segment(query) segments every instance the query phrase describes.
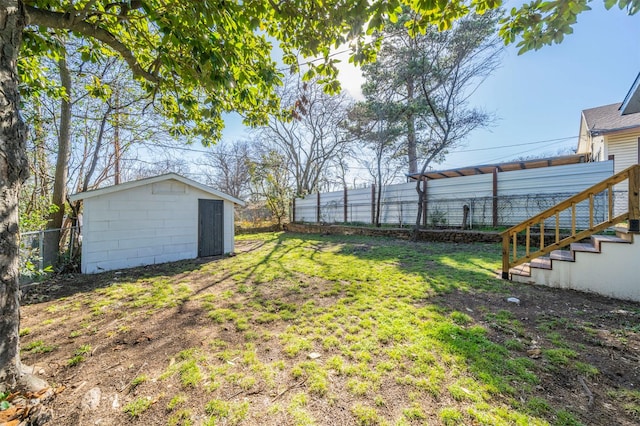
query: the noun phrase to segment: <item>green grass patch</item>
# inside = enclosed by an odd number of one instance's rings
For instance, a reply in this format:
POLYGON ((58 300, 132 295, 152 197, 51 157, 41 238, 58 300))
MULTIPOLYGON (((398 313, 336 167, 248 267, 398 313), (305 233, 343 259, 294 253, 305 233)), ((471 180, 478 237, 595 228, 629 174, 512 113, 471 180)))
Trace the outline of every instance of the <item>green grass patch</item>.
POLYGON ((169 367, 160 375, 159 379, 163 380, 173 376, 178 375, 181 385, 186 388, 198 386, 203 380, 203 374, 199 363, 205 361, 206 357, 201 354, 197 349, 193 348, 181 351, 175 356, 177 357, 171 359, 169 367))
POLYGON ((170 398, 172 399, 168 402, 166 407, 167 411, 173 411, 173 410, 187 402, 188 399, 186 395, 182 394, 180 394, 170 398))
POLYGON ((560 410, 556 412, 556 418, 552 425, 557 426, 583 426, 583 424, 576 418, 574 414, 566 410, 560 410))
POLYGON ((112 285, 108 287, 96 290, 96 293, 104 297, 94 301, 91 305, 92 312, 96 315, 102 314, 111 310, 117 305, 122 303, 131 308, 142 308, 151 312, 165 308, 174 307, 186 300, 191 294, 190 287, 183 283, 175 283, 171 278, 162 276, 133 282, 124 282, 112 285))
POLYGON ((37 340, 28 343, 22 346, 23 351, 35 354, 38 353, 46 353, 51 352, 57 348, 53 345, 48 345, 42 340, 37 340))
POLYGON ((630 389, 622 389, 618 390, 613 390, 608 392, 608 395, 613 398, 618 402, 619 402, 626 413, 637 419, 640 419, 640 390, 630 389))
POLYGON ((303 393, 297 393, 292 397, 290 402, 287 407, 286 411, 288 415, 292 418, 294 423, 298 426, 313 426, 317 424, 322 424, 316 421, 306 408, 308 404, 308 396, 303 393))
MULTIPOLYGON (((538 323, 540 335, 552 341, 553 349, 543 349, 542 359, 531 360, 525 353, 531 342, 519 317, 506 310, 464 309, 463 297, 490 299, 512 293, 512 285, 495 278, 495 270, 501 268, 499 245, 421 243, 355 236, 306 236, 273 233, 238 237, 238 240, 259 240, 251 251, 182 270, 178 276, 167 274, 116 283, 97 291, 86 306, 96 314, 83 323, 82 333, 127 333, 131 324, 99 329, 123 310, 145 317, 149 312, 177 306, 189 298, 189 312, 200 312, 207 329, 189 330, 185 342, 204 341, 167 357, 165 369, 158 376, 158 386, 170 387, 173 397, 162 405, 166 423, 214 425, 271 422, 296 425, 323 425, 324 411, 337 407, 343 410, 338 422, 363 425, 390 424, 402 425, 440 423, 447 425, 480 424, 543 425, 553 423, 565 415, 534 396, 534 385, 540 382, 536 373, 551 365, 590 377, 597 373, 554 336, 569 325, 549 317, 538 323)), ((139 417, 152 403, 145 398, 128 403, 130 416, 139 417)), ((149 381, 145 374, 132 380, 133 387, 149 381)), ((634 403, 619 396, 620 405, 634 403)), ((148 383, 137 390, 150 388, 148 383)))
POLYGON ((149 408, 150 408, 153 402, 150 398, 140 397, 128 403, 123 407, 123 412, 134 418, 139 416, 143 413, 149 408))
POLYGON ((357 424, 363 426, 376 425, 380 424, 381 419, 376 409, 372 407, 367 406, 360 403, 357 403, 351 407, 351 412, 354 417, 357 424))
POLYGON ((236 425, 246 418, 249 407, 248 402, 232 402, 215 399, 208 402, 205 407, 205 412, 212 417, 208 420, 211 422, 219 421, 219 422, 230 425, 236 425))
POLYGON ((552 412, 552 408, 546 400, 538 397, 531 397, 526 403, 526 411, 532 415, 541 416, 546 416, 552 412))
POLYGON ((193 417, 191 411, 186 409, 181 409, 170 415, 167 421, 167 426, 190 426, 195 425, 191 418, 193 417))
POLYGON ((439 410, 439 417, 444 425, 447 426, 464 425, 464 416, 462 412, 458 409, 453 407, 447 407, 439 410))
POLYGON ((91 354, 92 350, 91 346, 87 344, 81 346, 74 351, 74 356, 67 361, 67 366, 75 366, 80 364, 80 363, 85 361, 87 355, 91 354))
POLYGON ((143 375, 136 376, 131 382, 131 388, 134 388, 144 383, 149 380, 149 377, 145 374, 141 374, 143 375))
POLYGON ((558 348, 554 349, 543 349, 542 353, 548 362, 554 367, 561 367, 569 365, 570 360, 577 357, 577 353, 572 350, 564 348, 558 348))
POLYGON ((520 322, 514 318, 512 313, 510 311, 502 310, 495 313, 490 313, 485 315, 485 319, 490 323, 491 327, 504 332, 517 336, 523 336, 524 332, 524 328, 520 322))

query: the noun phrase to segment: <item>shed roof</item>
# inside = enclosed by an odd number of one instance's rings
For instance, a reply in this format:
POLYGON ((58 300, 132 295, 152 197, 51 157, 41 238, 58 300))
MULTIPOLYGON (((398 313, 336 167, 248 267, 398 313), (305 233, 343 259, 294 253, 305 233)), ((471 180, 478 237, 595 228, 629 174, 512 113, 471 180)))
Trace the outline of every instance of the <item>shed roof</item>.
POLYGON ((591 134, 603 134, 612 132, 640 127, 640 113, 634 113, 625 115, 621 115, 621 103, 607 105, 583 110, 582 114, 587 126, 588 130, 591 134))
POLYGON ((406 175, 412 179, 417 179, 422 176, 428 179, 436 179, 492 173, 496 169, 501 172, 529 169, 554 166, 582 163, 586 161, 586 156, 581 153, 576 155, 570 155, 522 161, 517 161, 480 165, 437 171, 428 171, 423 174, 417 173, 406 175))
POLYGON ((74 194, 69 197, 71 201, 92 198, 98 196, 104 195, 135 188, 141 186, 160 182, 168 180, 175 180, 189 186, 193 187, 217 197, 241 206, 245 206, 245 202, 229 195, 214 189, 208 186, 174 173, 170 173, 161 175, 128 182, 84 192, 74 194))

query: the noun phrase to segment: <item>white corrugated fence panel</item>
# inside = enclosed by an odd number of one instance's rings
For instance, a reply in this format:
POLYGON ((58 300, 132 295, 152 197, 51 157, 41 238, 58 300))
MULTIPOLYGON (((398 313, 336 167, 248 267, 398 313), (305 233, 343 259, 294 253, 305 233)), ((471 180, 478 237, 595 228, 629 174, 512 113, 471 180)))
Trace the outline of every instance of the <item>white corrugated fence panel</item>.
POLYGON ((498 195, 503 196, 516 195, 561 193, 575 194, 613 175, 613 161, 600 162, 583 163, 547 168, 540 168, 498 173, 498 195))
POLYGON ((295 201, 295 216, 294 221, 305 222, 316 222, 316 218, 317 194, 311 194, 303 198, 297 198, 295 201))
POLYGON ((321 214, 320 221, 328 223, 344 222, 344 191, 334 191, 336 192, 322 193, 320 200, 321 210, 321 214))
MULTIPOLYGON (((613 161, 604 161, 498 173, 498 222, 502 225, 514 225, 613 175, 613 161)), ((429 180, 427 184, 427 224, 437 226, 462 226, 465 206, 469 208, 468 224, 475 226, 491 226, 493 222, 493 174, 479 174, 467 176, 429 180)), ((403 225, 415 222, 418 210, 416 186, 415 182, 384 186, 381 196, 380 219, 382 223, 403 225)), ((347 191, 347 222, 371 223, 372 188, 368 187, 347 191)), ((344 221, 344 191, 321 194, 321 221, 331 223, 344 221)), ((312 194, 303 199, 296 199, 296 221, 316 222, 317 194, 312 194)), ((595 200, 596 221, 606 216, 606 195, 600 195, 595 200)), ((588 203, 580 203, 578 207, 578 227, 585 227, 588 223, 588 203)), ((569 213, 563 213, 560 218, 561 226, 565 228, 571 224, 569 213)), ((624 195, 616 194, 616 203, 624 203, 624 195)), ((555 221, 547 226, 555 226, 555 221)))
POLYGON ((427 188, 427 196, 431 199, 444 199, 448 198, 455 199, 474 197, 492 196, 493 180, 492 174, 479 174, 477 175, 463 176, 451 178, 436 179, 428 181, 427 188))
POLYGON ((348 190, 348 207, 347 212, 348 218, 348 222, 353 223, 364 223, 371 224, 371 195, 372 191, 371 186, 367 188, 363 188, 348 190))

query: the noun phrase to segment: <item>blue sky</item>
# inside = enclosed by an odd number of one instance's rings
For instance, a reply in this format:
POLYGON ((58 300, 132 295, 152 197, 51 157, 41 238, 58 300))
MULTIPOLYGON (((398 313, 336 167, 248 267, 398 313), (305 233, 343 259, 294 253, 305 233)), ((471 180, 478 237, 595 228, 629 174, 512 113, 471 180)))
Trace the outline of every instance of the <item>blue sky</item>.
MULTIPOLYGON (((640 15, 628 16, 618 9, 606 11, 601 0, 596 0, 592 5, 593 10, 580 14, 573 34, 566 37, 562 43, 519 55, 515 46, 507 46, 500 69, 487 79, 472 98, 472 104, 494 113, 499 118, 494 127, 471 134, 464 146, 455 149, 437 169, 442 169, 506 161, 516 157, 548 154, 554 156, 559 149, 576 146, 580 115, 581 110, 622 101, 640 69, 640 15), (561 138, 569 138, 561 141, 541 142, 561 138), (504 147, 517 144, 527 144, 519 147, 504 147)), ((357 97, 361 81, 356 70, 345 68, 341 79, 346 90, 357 97)), ((243 137, 246 131, 236 120, 229 120, 223 138, 232 141, 243 137)))
POLYGON ((549 143, 533 143, 540 141, 577 136, 581 110, 622 101, 640 70, 640 16, 628 16, 618 9, 606 11, 602 2, 595 1, 592 6, 593 10, 580 14, 573 34, 567 36, 561 44, 545 47, 538 51, 530 52, 518 56, 516 46, 508 46, 500 69, 485 82, 474 96, 474 104, 496 113, 499 120, 491 130, 473 133, 462 150, 481 149, 473 152, 451 154, 441 168, 446 168, 508 160, 523 155, 555 154, 558 149, 577 146, 577 138, 549 143), (509 148, 486 149, 522 143, 529 145, 509 148))

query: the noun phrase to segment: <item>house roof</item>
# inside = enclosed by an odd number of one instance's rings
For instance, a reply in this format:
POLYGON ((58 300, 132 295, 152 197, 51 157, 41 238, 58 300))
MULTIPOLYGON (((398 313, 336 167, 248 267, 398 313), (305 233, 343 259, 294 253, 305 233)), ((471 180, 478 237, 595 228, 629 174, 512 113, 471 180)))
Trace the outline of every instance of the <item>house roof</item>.
POLYGON ((163 175, 132 181, 102 188, 74 194, 69 197, 71 201, 86 199, 130 189, 145 185, 156 183, 168 180, 175 180, 187 185, 198 189, 214 196, 241 206, 244 206, 246 202, 214 189, 208 186, 174 173, 169 173, 163 175))
POLYGON ((640 73, 639 73, 622 103, 621 110, 622 115, 632 114, 640 112, 640 73))
POLYGON ((428 179, 436 179, 492 173, 496 169, 500 172, 555 166, 582 163, 586 161, 586 156, 582 154, 571 155, 530 160, 499 163, 481 165, 458 168, 439 171, 428 171, 423 174, 417 173, 406 175, 412 179, 417 179, 422 176, 428 179))
POLYGON ((588 131, 593 135, 610 133, 612 132, 640 127, 640 113, 634 113, 625 115, 621 115, 620 109, 623 104, 617 103, 583 110, 582 114, 587 126, 588 131))

